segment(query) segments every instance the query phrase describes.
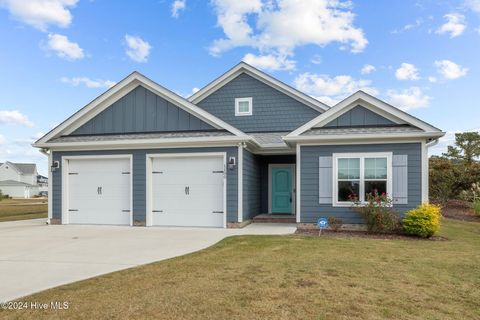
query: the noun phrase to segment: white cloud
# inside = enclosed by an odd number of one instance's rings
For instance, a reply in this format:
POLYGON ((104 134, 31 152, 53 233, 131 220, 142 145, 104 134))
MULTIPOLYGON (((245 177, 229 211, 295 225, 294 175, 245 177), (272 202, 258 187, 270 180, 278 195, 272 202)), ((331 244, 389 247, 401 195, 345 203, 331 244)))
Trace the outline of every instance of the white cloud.
POLYGON ((468 71, 468 68, 465 68, 449 60, 442 60, 438 61, 434 61, 436 62, 434 63, 437 68, 438 73, 439 73, 446 79, 451 80, 456 79, 462 77, 466 75, 468 71))
POLYGON ((76 43, 69 40, 66 36, 58 34, 48 34, 48 48, 56 53, 56 55, 62 58, 69 60, 77 60, 82 59, 85 57, 83 49, 76 43))
POLYGON ((428 79, 428 81, 432 83, 436 83, 437 82, 437 78, 433 76, 429 76, 428 79))
POLYGON ((369 74, 375 71, 376 71, 376 67, 370 64, 365 64, 362 68, 360 72, 360 73, 366 75, 364 74, 369 74))
POLYGON ((192 87, 191 95, 192 95, 198 92, 200 89, 196 87, 194 87, 193 89, 192 87))
POLYGON ((465 0, 464 3, 465 6, 471 10, 477 13, 480 13, 480 0, 465 0))
POLYGON ((14 124, 21 125, 29 127, 33 127, 34 125, 28 118, 27 116, 16 110, 0 110, 0 124, 14 124))
POLYGON ((49 25, 53 25, 61 27, 68 27, 71 23, 73 18, 69 9, 75 6, 78 0, 0 0, 0 6, 7 8, 10 14, 16 19, 32 26, 42 31, 46 31, 49 25))
POLYGON ((395 34, 399 34, 404 32, 418 28, 423 24, 423 19, 421 18, 417 18, 414 23, 407 24, 400 29, 396 29, 391 32, 391 33, 395 34))
POLYGON ((179 12, 185 10, 186 6, 186 0, 175 0, 172 4, 171 9, 171 13, 172 17, 178 18, 179 16, 179 12))
POLYGON ((431 97, 422 92, 421 88, 415 87, 411 87, 402 91, 390 90, 387 91, 388 100, 391 104, 405 111, 413 109, 422 108, 428 107, 429 103, 430 103, 431 97))
POLYGON ((401 65, 396 71, 395 75, 398 80, 417 80, 421 77, 419 77, 418 69, 412 64, 406 63, 402 63, 401 65))
POLYGON ((362 30, 352 25, 355 16, 351 10, 351 3, 337 0, 305 0, 301 1, 295 0, 211 0, 217 15, 217 25, 223 29, 225 37, 214 41, 210 47, 210 53, 215 56, 236 47, 251 47, 259 50, 262 55, 275 54, 282 56, 292 56, 296 47, 313 44, 322 47, 334 42, 338 42, 344 45, 349 45, 352 52, 362 52, 368 42, 362 30))
POLYGON ((438 34, 449 34, 450 38, 452 38, 462 35, 466 28, 465 19, 466 18, 462 15, 457 13, 451 13, 444 15, 444 19, 445 18, 447 22, 445 23, 436 30, 437 35, 438 34))
POLYGON ((374 95, 378 94, 378 90, 371 86, 371 80, 355 79, 348 75, 341 75, 333 77, 322 74, 307 73, 299 74, 294 80, 294 84, 297 89, 308 94, 315 97, 321 101, 330 105, 332 105, 343 99, 359 90, 362 90, 370 94, 374 95))
POLYGON ((0 133, 0 145, 3 145, 7 143, 7 142, 6 138, 2 135, 0 133))
POLYGON ((126 34, 125 37, 125 41, 127 46, 126 53, 131 59, 137 62, 146 62, 150 53, 152 47, 148 42, 137 36, 133 36, 126 34))
POLYGON ((276 71, 274 70, 291 70, 295 69, 296 62, 292 60, 289 60, 287 56, 283 55, 274 54, 262 55, 256 55, 249 53, 244 56, 243 61, 251 65, 260 69, 276 71))
POLYGON ((87 77, 74 77, 70 78, 66 77, 61 77, 61 82, 69 84, 73 86, 78 86, 82 84, 86 86, 88 88, 109 88, 115 85, 115 82, 108 80, 95 79, 91 79, 87 77))
POLYGON ((318 64, 317 65, 322 63, 322 58, 321 56, 317 54, 318 55, 314 55, 311 59, 310 62, 314 64, 318 64))

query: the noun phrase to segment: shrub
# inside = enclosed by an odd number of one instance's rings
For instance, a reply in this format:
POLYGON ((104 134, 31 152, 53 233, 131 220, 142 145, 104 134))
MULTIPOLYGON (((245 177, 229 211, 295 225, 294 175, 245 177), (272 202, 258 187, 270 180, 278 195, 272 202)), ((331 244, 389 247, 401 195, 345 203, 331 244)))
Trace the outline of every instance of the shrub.
POLYGON ((398 231, 400 227, 400 216, 392 209, 392 199, 385 194, 373 193, 375 194, 367 194, 367 204, 355 203, 356 211, 361 214, 367 227, 368 232, 375 233, 392 233, 398 231))
POLYGON ((338 218, 330 216, 328 219, 328 223, 331 229, 336 232, 341 228, 343 224, 343 220, 340 218, 338 218))
POLYGON ((473 208, 475 215, 480 216, 480 199, 478 199, 473 202, 473 208))
POLYGON ((405 216, 403 220, 403 228, 406 233, 412 235, 426 238, 430 237, 435 234, 439 230, 440 226, 441 212, 440 214, 440 207, 435 205, 425 203, 416 208, 409 211, 405 216))

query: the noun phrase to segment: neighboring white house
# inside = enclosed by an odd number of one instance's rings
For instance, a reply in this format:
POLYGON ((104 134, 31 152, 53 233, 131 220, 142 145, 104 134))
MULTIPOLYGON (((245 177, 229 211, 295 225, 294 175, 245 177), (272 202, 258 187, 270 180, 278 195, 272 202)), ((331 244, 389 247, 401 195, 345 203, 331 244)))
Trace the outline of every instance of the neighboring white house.
POLYGON ((38 175, 36 164, 28 163, 14 163, 7 161, 4 163, 0 163, 0 189, 4 195, 5 194, 15 198, 29 198, 39 194, 40 191, 46 189, 48 182, 45 177, 38 175))

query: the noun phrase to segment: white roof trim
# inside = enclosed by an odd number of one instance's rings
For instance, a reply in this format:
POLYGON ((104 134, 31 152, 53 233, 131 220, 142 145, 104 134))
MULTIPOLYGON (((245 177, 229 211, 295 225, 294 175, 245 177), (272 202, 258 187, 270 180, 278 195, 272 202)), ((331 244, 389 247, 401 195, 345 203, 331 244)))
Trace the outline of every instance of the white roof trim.
POLYGON ((348 111, 359 104, 388 119, 399 124, 410 124, 429 133, 443 133, 441 130, 395 107, 362 91, 358 91, 338 103, 327 111, 288 134, 285 138, 292 137, 296 137, 308 130, 315 127, 321 127, 348 111))
POLYGON ((51 139, 63 134, 69 134, 94 117, 139 85, 143 86, 147 89, 164 98, 179 107, 218 129, 224 129, 237 136, 246 136, 246 134, 225 122, 193 104, 184 98, 165 88, 137 72, 134 72, 88 104, 45 135, 32 145, 36 147, 43 146, 51 139))
POLYGON ((241 137, 236 136, 210 137, 202 137, 166 138, 142 139, 125 139, 119 140, 72 142, 57 142, 37 143, 35 147, 62 147, 66 148, 88 146, 93 146, 97 147, 106 146, 104 147, 120 146, 131 147, 132 145, 139 146, 153 146, 157 147, 174 145, 179 146, 183 144, 198 144, 199 146, 203 144, 228 143, 234 144, 242 142, 250 141, 251 137, 245 135, 241 137))
POLYGON ((426 139, 437 139, 443 136, 444 132, 437 131, 435 132, 423 132, 401 133, 384 133, 380 134, 376 133, 364 134, 350 134, 328 135, 287 136, 282 138, 287 142, 293 142, 334 141, 339 141, 344 140, 349 141, 356 140, 363 141, 383 139, 409 138, 426 139))
POLYGON ((240 63, 210 83, 188 98, 192 103, 197 104, 204 99, 219 89, 242 73, 245 73, 262 82, 300 102, 320 112, 324 112, 330 108, 329 106, 299 91, 288 85, 259 70, 244 62, 240 62, 240 63))

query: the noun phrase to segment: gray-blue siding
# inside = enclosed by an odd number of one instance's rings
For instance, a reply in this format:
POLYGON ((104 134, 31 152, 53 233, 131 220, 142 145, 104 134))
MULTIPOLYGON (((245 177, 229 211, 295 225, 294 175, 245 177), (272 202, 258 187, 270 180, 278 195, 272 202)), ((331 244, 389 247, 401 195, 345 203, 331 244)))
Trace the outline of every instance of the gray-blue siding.
POLYGON ((402 214, 411 209, 421 204, 421 177, 422 173, 421 158, 421 143, 400 143, 398 144, 356 145, 336 145, 314 146, 301 146, 300 155, 301 177, 300 199, 301 223, 314 223, 319 217, 332 216, 343 218, 344 223, 363 223, 361 217, 352 208, 334 207, 330 204, 319 204, 319 156, 330 156, 334 153, 367 152, 393 152, 394 155, 408 155, 408 204, 402 205, 394 205, 394 209, 402 214))
POLYGON ((319 112, 260 81, 248 75, 243 73, 197 104, 200 107, 237 128, 245 132, 280 131, 291 131, 299 127, 319 115, 319 112), (235 116, 235 98, 244 98, 246 97, 252 97, 253 103, 253 114, 250 116, 235 116))
MULTIPOLYGON (((53 152, 53 161, 62 161, 62 156, 99 155, 104 155, 129 154, 133 155, 133 215, 134 221, 138 221, 145 222, 146 218, 146 154, 151 153, 176 153, 199 152, 226 152, 228 157, 232 156, 237 157, 238 147, 209 147, 207 148, 185 148, 163 149, 116 150, 94 151, 83 151, 53 152)), ((238 180, 237 166, 233 169, 227 169, 227 222, 235 222, 238 220, 238 180)), ((52 214, 54 219, 61 219, 62 203, 62 167, 52 173, 52 214)))
POLYGON ((255 155, 244 149, 243 152, 243 221, 248 220, 261 213, 261 196, 260 198, 261 190, 261 162, 259 157, 255 155))
POLYGON ((142 132, 164 132, 175 131, 214 130, 215 128, 163 98, 141 86, 138 86, 130 92, 97 115, 72 133, 72 135, 107 134, 135 133, 142 132))
POLYGON ((360 105, 359 105, 341 115, 324 126, 325 127, 346 127, 365 126, 396 125, 395 123, 376 113, 375 113, 360 105))

